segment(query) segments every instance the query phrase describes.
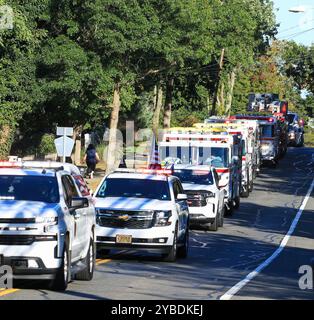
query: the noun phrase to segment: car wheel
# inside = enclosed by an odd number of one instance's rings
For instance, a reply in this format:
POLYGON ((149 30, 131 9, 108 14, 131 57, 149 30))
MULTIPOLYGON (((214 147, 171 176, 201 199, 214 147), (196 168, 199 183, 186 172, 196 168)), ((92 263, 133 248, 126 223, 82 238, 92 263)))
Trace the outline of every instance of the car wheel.
POLYGON ((77 273, 75 277, 78 280, 88 281, 92 280, 94 272, 95 266, 95 247, 93 239, 90 239, 90 243, 88 252, 84 262, 86 266, 85 268, 77 273))
POLYGON ((225 206, 224 205, 220 214, 219 222, 218 226, 220 227, 223 227, 224 223, 225 210, 225 206))
POLYGON ((240 198, 238 195, 235 199, 235 203, 234 207, 235 209, 239 209, 240 205, 240 198))
POLYGON ((177 225, 175 231, 174 235, 173 244, 169 252, 169 253, 166 254, 162 256, 163 260, 163 261, 168 262, 175 262, 177 257, 177 239, 178 227, 177 225))
POLYGON ((188 226, 184 237, 183 245, 179 248, 178 249, 177 256, 180 258, 187 258, 189 249, 189 228, 188 226))
POLYGON ((213 223, 209 224, 208 225, 208 231, 212 231, 216 232, 218 230, 219 222, 219 214, 217 214, 215 218, 213 223))
POLYGON ((224 209, 225 213, 225 216, 232 216, 233 214, 233 212, 234 208, 232 203, 230 202, 229 202, 227 207, 225 204, 225 211, 224 209))
POLYGON ((71 264, 70 254, 68 242, 65 242, 64 247, 62 258, 61 266, 59 268, 54 279, 51 284, 51 288, 55 291, 65 291, 71 278, 70 274, 71 264))
POLYGON ((254 182, 252 181, 250 181, 249 186, 249 192, 252 192, 254 187, 254 182))

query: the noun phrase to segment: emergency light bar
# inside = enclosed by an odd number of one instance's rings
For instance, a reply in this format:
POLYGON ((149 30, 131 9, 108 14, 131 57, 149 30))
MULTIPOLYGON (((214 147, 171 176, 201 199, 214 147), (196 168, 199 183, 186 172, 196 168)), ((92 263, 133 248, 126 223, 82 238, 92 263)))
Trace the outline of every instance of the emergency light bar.
POLYGON ((168 176, 173 174, 173 171, 169 169, 156 169, 158 170, 150 169, 134 169, 120 168, 122 169, 117 169, 113 172, 118 173, 137 173, 142 174, 159 175, 164 175, 168 176))
POLYGON ((0 161, 0 168, 22 168, 22 163, 20 162, 3 161, 0 161))

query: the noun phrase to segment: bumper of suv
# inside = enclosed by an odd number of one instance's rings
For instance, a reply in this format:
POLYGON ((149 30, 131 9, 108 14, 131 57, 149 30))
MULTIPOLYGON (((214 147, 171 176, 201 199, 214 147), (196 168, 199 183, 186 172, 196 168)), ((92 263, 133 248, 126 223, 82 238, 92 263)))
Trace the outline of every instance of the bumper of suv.
POLYGON ((96 229, 96 242, 97 248, 124 250, 130 249, 141 250, 149 252, 158 253, 168 253, 173 244, 173 240, 174 234, 173 225, 166 227, 158 227, 147 229, 116 229, 97 226, 96 229), (116 235, 125 235, 132 236, 132 244, 126 244, 116 243, 116 235))
POLYGON ((210 203, 203 207, 189 207, 189 212, 190 224, 194 225, 197 224, 203 224, 212 223, 216 217, 215 206, 214 204, 210 203))
POLYGON ((41 241, 39 242, 35 242, 30 245, 0 245, 0 252, 1 264, 12 267, 13 271, 13 275, 15 279, 49 279, 53 278, 57 270, 61 264, 61 259, 57 257, 57 241, 41 241))

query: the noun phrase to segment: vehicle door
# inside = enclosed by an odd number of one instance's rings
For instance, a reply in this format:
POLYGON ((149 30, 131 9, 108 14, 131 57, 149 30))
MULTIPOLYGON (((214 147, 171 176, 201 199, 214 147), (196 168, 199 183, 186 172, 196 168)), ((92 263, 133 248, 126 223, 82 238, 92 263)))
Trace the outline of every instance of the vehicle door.
POLYGON ((216 187, 216 191, 218 194, 218 204, 219 206, 218 211, 221 212, 222 208, 223 210, 224 202, 224 190, 220 188, 219 187, 219 177, 217 172, 216 169, 213 169, 213 171, 214 183, 216 187))
POLYGON ((74 182, 70 175, 63 175, 62 178, 62 183, 64 190, 66 203, 69 209, 69 210, 73 224, 73 230, 71 230, 72 238, 72 259, 76 260, 81 257, 81 253, 83 252, 86 241, 86 216, 85 218, 86 212, 86 208, 79 209, 75 209, 71 208, 71 203, 72 199, 76 197, 80 197, 74 182))
POLYGON ((173 182, 173 190, 176 204, 177 210, 179 217, 179 226, 178 224, 179 231, 179 235, 180 237, 184 235, 187 225, 188 218, 189 214, 187 201, 185 200, 178 200, 178 194, 184 194, 185 192, 180 181, 176 178, 173 182))

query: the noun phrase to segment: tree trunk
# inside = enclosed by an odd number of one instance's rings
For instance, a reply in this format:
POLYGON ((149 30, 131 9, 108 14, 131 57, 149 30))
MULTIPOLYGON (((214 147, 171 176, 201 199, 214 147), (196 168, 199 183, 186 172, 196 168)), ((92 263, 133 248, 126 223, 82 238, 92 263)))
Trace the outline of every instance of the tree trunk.
POLYGON ((174 82, 174 78, 172 77, 167 80, 166 89, 166 96, 165 101, 164 114, 163 127, 166 128, 170 128, 171 124, 172 103, 173 97, 174 82))
POLYGON ((217 109, 223 113, 225 109, 225 85, 222 81, 219 90, 219 94, 217 96, 217 109))
POLYGON ((107 157, 107 165, 106 172, 108 173, 112 172, 115 168, 114 168, 116 160, 117 154, 117 131, 119 119, 119 114, 121 105, 120 94, 120 84, 115 84, 115 85, 113 97, 113 101, 111 106, 112 108, 110 125, 109 140, 108 150, 107 157))
POLYGON ((234 87, 236 78, 236 71, 234 68, 229 77, 229 88, 228 92, 226 105, 225 112, 226 115, 230 115, 231 111, 232 104, 233 98, 234 87))
POLYGON ((160 118, 160 114, 162 106, 163 94, 163 92, 161 84, 160 83, 154 87, 154 106, 153 125, 153 131, 156 136, 158 131, 160 118))

